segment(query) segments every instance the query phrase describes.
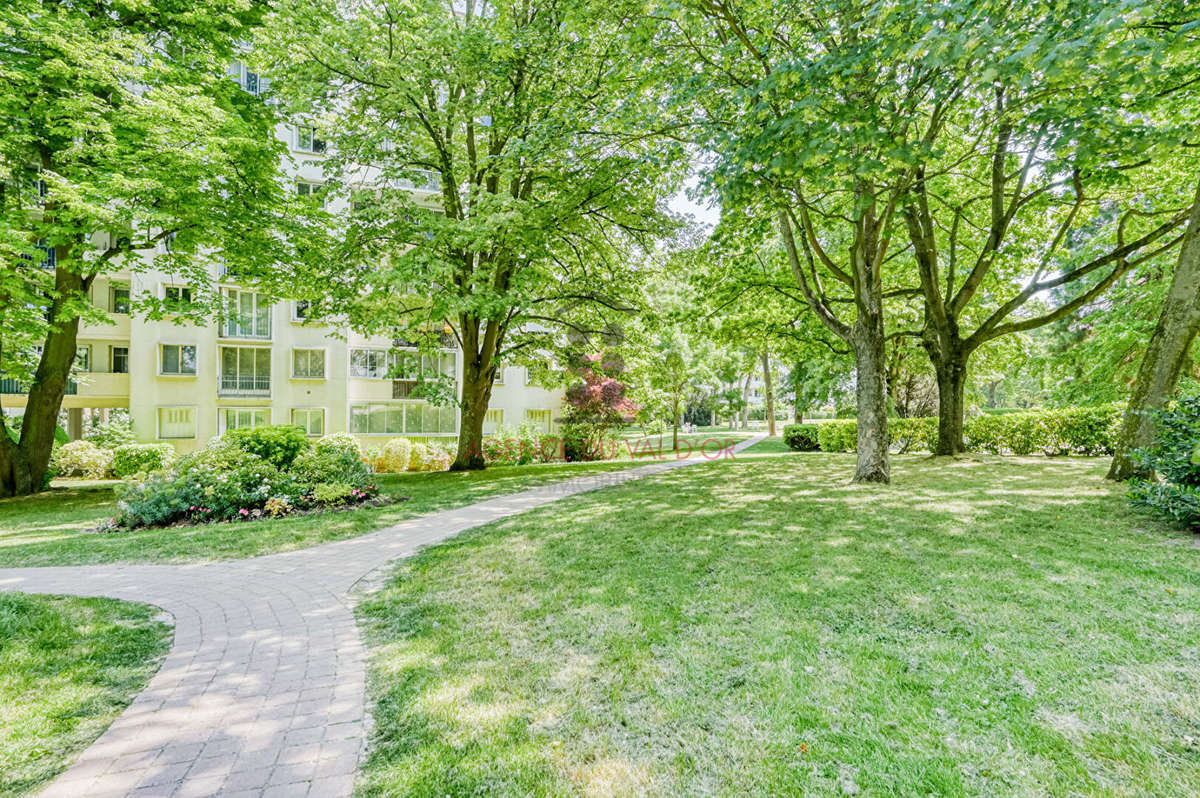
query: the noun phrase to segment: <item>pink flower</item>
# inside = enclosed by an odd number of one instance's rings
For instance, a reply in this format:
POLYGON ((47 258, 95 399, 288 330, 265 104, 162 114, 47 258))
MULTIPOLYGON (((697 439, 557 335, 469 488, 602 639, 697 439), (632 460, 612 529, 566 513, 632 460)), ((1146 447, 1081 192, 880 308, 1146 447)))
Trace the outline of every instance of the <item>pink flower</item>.
POLYGON ((249 514, 248 510, 244 508, 240 508, 239 513, 244 516, 245 516, 249 514))

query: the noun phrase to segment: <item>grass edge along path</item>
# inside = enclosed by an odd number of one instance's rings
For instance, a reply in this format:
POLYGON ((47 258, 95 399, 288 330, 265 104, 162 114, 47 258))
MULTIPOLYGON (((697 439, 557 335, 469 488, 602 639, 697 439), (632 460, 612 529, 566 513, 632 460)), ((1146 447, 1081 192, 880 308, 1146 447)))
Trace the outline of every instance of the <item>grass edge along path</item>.
POLYGON ((153 606, 104 598, 85 598, 0 592, 0 796, 30 795, 61 772, 104 731, 147 684, 163 660, 170 645, 172 625, 161 620, 161 611, 153 606))

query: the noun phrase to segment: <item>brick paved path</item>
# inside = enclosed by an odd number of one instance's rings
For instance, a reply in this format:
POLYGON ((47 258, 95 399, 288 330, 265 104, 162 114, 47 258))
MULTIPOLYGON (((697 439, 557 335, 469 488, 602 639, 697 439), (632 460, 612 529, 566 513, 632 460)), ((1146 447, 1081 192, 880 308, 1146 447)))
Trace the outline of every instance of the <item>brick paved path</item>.
MULTIPOLYGON (((0 569, 0 590, 112 597, 157 605, 174 616, 174 640, 169 654, 148 686, 97 740, 42 795, 71 798, 105 798, 109 796, 313 796, 337 798, 351 793, 369 722, 364 700, 365 653, 356 628, 353 605, 368 576, 390 561, 468 529, 578 493, 625 482, 705 460, 695 458, 582 477, 421 517, 361 537, 296 551, 244 560, 180 566, 128 565, 0 569)), ((759 435, 734 447, 739 451, 761 439, 759 435)))

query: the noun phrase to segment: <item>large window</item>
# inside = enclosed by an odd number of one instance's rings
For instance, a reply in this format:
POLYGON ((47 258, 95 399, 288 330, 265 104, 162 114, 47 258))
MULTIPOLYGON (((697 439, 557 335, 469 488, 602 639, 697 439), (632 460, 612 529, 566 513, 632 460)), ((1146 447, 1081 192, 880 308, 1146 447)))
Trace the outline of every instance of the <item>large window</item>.
POLYGON ((75 369, 80 372, 92 372, 91 345, 78 345, 76 348, 76 354, 74 364, 75 369))
POLYGON ((423 401, 357 404, 350 406, 350 431, 355 434, 381 435, 414 434, 439 434, 456 432, 456 414, 453 407, 437 407, 423 401))
POLYGON ((316 129, 312 127, 299 127, 297 130, 297 145, 296 149, 300 151, 314 153, 325 153, 326 149, 326 144, 325 140, 321 138, 316 129))
POLYGON ((354 348, 350 350, 350 376, 377 379, 390 378, 402 380, 417 380, 423 376, 427 379, 438 376, 456 377, 456 364, 455 353, 423 354, 410 350, 393 352, 383 349, 354 348))
POLYGON ((378 349, 365 349, 358 348, 350 350, 350 376, 355 377, 381 379, 386 377, 388 372, 388 354, 386 350, 378 349))
POLYGON ((131 306, 130 297, 130 288, 126 285, 116 284, 111 286, 110 291, 110 304, 111 312, 118 314, 129 314, 131 306))
POLYGON ((551 410, 547 409, 527 409, 525 412, 525 420, 537 430, 548 433, 551 431, 551 410))
POLYGON ((292 377, 299 379, 313 379, 322 380, 326 378, 325 365, 325 349, 300 349, 292 349, 293 354, 292 361, 292 377))
POLYGON ((160 348, 160 364, 159 373, 163 375, 190 376, 196 376, 196 346, 190 345, 162 344, 160 348))
POLYGON ((196 407, 158 407, 157 412, 157 422, 158 428, 157 435, 158 439, 191 439, 196 437, 196 407))
POLYGON ((171 285, 164 285, 164 305, 169 309, 179 308, 186 306, 192 302, 192 291, 189 286, 171 285))
POLYGON ((224 301, 222 332, 222 337, 239 338, 271 338, 271 309, 265 298, 254 292, 232 289, 223 289, 224 301))
POLYGON ((129 370, 129 348, 125 346, 111 346, 110 369, 112 373, 128 374, 129 370))
POLYGON ((241 347, 221 346, 220 351, 220 361, 221 365, 219 391, 220 395, 265 396, 270 395, 271 359, 271 349, 264 347, 241 347))
POLYGON ((237 428, 263 426, 269 424, 270 412, 268 408, 218 408, 219 431, 223 433, 228 430, 237 428))
POLYGON ((300 427, 305 430, 306 434, 314 437, 324 435, 324 408, 293 408, 292 413, 292 424, 300 427))
POLYGON ((484 434, 494 434, 504 423, 504 409, 488 409, 485 413, 482 430, 484 434))

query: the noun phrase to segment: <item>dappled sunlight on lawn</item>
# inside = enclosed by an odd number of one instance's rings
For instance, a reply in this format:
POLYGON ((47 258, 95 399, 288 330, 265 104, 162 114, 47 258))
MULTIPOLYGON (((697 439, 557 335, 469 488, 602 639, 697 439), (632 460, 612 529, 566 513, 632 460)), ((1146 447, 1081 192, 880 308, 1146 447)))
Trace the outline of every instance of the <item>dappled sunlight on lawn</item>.
POLYGON ((1147 521, 1126 508, 1120 487, 1104 483, 1102 460, 896 457, 891 487, 851 485, 853 458, 801 455, 707 463, 599 491, 465 533, 399 566, 396 580, 362 608, 366 634, 377 644, 373 685, 383 746, 374 749, 366 769, 366 794, 394 794, 436 768, 442 793, 487 792, 633 794, 773 793, 836 794, 839 777, 849 771, 866 794, 996 794, 1132 792, 1200 793, 1200 763, 1184 738, 1195 735, 1197 709, 1186 678, 1200 672, 1200 567, 1189 535, 1147 521))

